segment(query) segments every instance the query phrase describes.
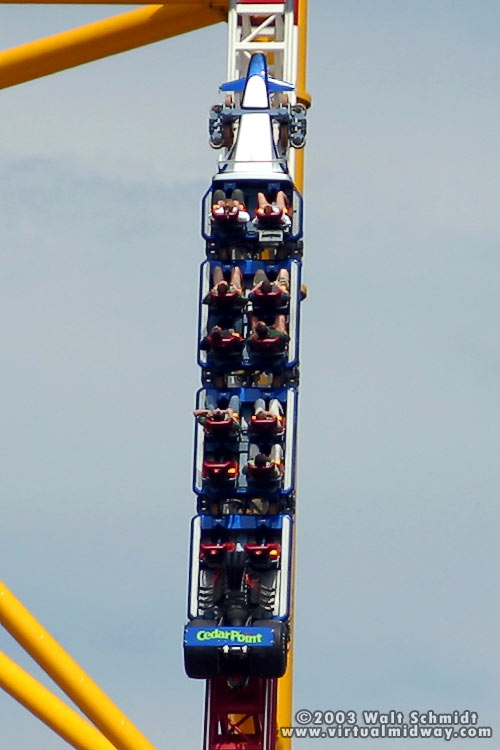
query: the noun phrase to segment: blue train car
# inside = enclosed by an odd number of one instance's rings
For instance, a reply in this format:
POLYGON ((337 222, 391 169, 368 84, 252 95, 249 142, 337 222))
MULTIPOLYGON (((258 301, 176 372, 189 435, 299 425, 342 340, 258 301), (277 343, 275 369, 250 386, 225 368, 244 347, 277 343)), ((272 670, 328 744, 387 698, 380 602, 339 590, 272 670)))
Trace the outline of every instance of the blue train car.
POLYGON ((250 256, 259 257, 265 250, 268 257, 280 258, 300 256, 302 251, 302 197, 295 187, 289 174, 286 156, 289 145, 299 149, 304 146, 306 130, 305 108, 301 105, 289 106, 284 102, 293 85, 269 77, 265 55, 256 52, 250 59, 247 74, 244 78, 221 85, 221 91, 235 92, 240 100, 240 107, 234 107, 232 94, 227 97, 225 106, 220 105, 212 108, 209 127, 211 143, 216 149, 226 145, 226 158, 219 161, 219 169, 202 201, 202 234, 206 241, 208 257, 233 260, 250 256), (271 95, 281 95, 279 106, 271 106, 271 95))
POLYGON ((206 242, 206 250, 208 258, 233 260, 249 257, 259 258, 265 250, 274 259, 301 257, 303 249, 302 239, 303 233, 303 199, 287 174, 269 175, 270 179, 249 179, 249 175, 226 174, 222 172, 213 178, 213 182, 204 195, 202 201, 202 235, 206 242), (285 193, 288 208, 281 218, 259 216, 258 207, 258 196, 261 192, 273 204, 279 192, 285 193), (233 209, 233 216, 222 214, 217 218, 217 207, 219 199, 236 195, 240 197, 244 210, 233 209))
POLYGON ((203 383, 208 386, 215 383, 219 386, 227 385, 229 376, 238 375, 237 384, 256 384, 260 372, 269 372, 282 377, 277 379, 276 385, 296 380, 299 358, 300 302, 304 295, 301 279, 301 261, 287 259, 277 262, 247 260, 230 263, 207 261, 201 265, 200 277, 199 338, 198 363, 202 369, 203 383), (213 334, 216 327, 221 329, 217 340, 213 334), (239 283, 232 284, 236 274, 239 283), (224 287, 223 295, 216 290, 224 287), (224 281, 217 285, 216 278, 224 281), (264 330, 261 335, 262 322, 264 330))
POLYGON ((292 567, 293 519, 289 514, 267 517, 247 515, 234 515, 218 517, 197 516, 192 520, 188 605, 189 622, 185 628, 184 645, 185 666, 188 676, 205 679, 221 674, 250 675, 269 678, 282 676, 286 670, 292 567))
POLYGON ((271 509, 277 512, 294 509, 295 491, 297 420, 297 405, 298 395, 296 389, 291 387, 273 390, 244 388, 222 391, 214 389, 201 389, 197 395, 197 410, 199 414, 195 429, 193 488, 198 497, 198 510, 203 513, 242 512, 248 511, 266 513, 271 509))
POLYGON ((305 108, 300 104, 289 106, 287 93, 293 86, 268 76, 265 54, 253 54, 245 78, 224 84, 220 90, 237 93, 226 97, 225 104, 212 107, 209 130, 212 146, 227 150, 202 201, 202 235, 206 243, 207 260, 201 265, 198 330, 198 359, 203 387, 197 393, 192 487, 197 497, 197 516, 192 520, 187 623, 184 634, 184 666, 189 676, 206 680, 224 674, 229 685, 255 677, 270 679, 281 677, 286 671, 289 634, 296 465, 300 304, 306 293, 301 281, 303 220, 303 201, 288 172, 288 147, 302 148, 306 138, 305 108))

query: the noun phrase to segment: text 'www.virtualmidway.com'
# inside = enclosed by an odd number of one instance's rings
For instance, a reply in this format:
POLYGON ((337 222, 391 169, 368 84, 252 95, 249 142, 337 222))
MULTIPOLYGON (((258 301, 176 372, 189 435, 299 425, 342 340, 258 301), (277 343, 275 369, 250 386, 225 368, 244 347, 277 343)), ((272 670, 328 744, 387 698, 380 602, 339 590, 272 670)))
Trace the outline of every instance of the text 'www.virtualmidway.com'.
POLYGON ((489 739, 493 737, 493 728, 489 726, 478 726, 478 713, 470 710, 438 713, 431 710, 425 711, 412 710, 407 713, 393 709, 387 712, 368 710, 359 713, 352 710, 323 711, 319 710, 300 709, 295 714, 296 726, 280 727, 281 738, 308 739, 350 739, 377 738, 397 739, 408 738, 453 740, 454 739, 489 739))

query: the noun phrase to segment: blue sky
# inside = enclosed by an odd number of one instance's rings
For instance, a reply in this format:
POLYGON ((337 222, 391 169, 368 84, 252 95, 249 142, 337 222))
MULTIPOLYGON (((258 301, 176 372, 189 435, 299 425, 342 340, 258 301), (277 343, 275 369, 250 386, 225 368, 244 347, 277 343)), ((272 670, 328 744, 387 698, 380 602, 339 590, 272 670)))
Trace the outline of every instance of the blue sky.
MULTIPOLYGON (((307 153, 305 278, 310 292, 303 309, 295 708, 477 710, 481 725, 495 725, 499 696, 498 575, 499 397, 500 353, 498 339, 500 244, 498 227, 500 80, 498 57, 500 6, 491 0, 421 2, 311 1, 308 84, 313 97, 307 153)), ((1 92, 0 103, 0 307, 4 323, 1 334, 2 579, 158 747, 201 748, 202 685, 184 678, 180 643, 185 614, 189 520, 195 507, 191 490, 192 408, 199 377, 195 366, 197 270, 204 253, 199 234, 199 201, 215 167, 216 154, 208 148, 206 118, 225 74, 226 28, 221 25, 1 92)), ((4 6, 0 11, 1 49, 105 16, 120 9, 4 6)), ((19 750, 56 750, 67 745, 5 695, 0 695, 1 744, 19 750)), ((0 647, 38 676, 29 660, 4 632, 0 647)), ((498 746, 495 740, 469 741, 468 748, 498 746)))

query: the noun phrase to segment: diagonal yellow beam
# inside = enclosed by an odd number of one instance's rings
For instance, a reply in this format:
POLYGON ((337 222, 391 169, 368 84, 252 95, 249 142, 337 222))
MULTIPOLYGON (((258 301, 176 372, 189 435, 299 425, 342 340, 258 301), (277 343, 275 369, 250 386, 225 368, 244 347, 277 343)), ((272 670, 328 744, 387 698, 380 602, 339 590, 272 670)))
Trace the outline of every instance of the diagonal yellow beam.
POLYGON ((16 598, 2 582, 0 582, 0 622, 19 643, 100 730, 117 750, 155 750, 153 746, 114 704, 98 686, 16 598))
POLYGON ((209 0, 201 0, 196 4, 182 5, 152 5, 132 11, 0 52, 0 89, 15 85, 111 55, 135 48, 220 22, 226 19, 226 13, 223 8, 213 8, 209 0))
POLYGON ((4 654, 0 652, 0 686, 9 694, 77 750, 117 750, 114 746, 93 726, 40 683, 4 654))

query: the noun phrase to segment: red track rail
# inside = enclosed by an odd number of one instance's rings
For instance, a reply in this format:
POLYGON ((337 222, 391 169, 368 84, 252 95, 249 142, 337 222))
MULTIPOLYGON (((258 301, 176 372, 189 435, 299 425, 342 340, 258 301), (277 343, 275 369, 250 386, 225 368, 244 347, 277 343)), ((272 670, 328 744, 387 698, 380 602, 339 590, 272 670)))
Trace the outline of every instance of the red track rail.
POLYGON ((276 700, 277 680, 268 680, 253 678, 242 689, 229 686, 225 677, 221 676, 207 681, 206 696, 204 750, 276 750, 276 700))

